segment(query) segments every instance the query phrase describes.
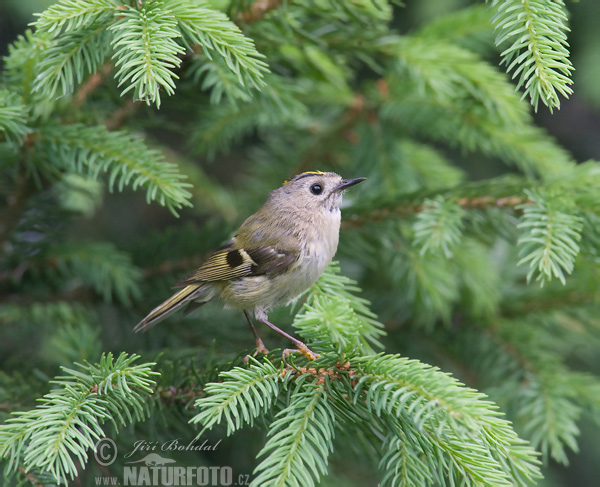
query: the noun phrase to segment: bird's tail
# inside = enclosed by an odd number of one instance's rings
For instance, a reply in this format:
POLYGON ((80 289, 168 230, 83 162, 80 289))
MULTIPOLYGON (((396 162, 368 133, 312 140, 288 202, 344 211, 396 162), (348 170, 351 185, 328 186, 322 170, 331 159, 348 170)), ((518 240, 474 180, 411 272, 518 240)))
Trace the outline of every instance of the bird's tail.
POLYGON ((191 302, 197 298, 201 298, 201 293, 198 292, 202 286, 198 284, 193 284, 185 287, 176 293, 154 309, 142 320, 133 328, 135 332, 145 331, 170 315, 179 309, 184 305, 191 302))

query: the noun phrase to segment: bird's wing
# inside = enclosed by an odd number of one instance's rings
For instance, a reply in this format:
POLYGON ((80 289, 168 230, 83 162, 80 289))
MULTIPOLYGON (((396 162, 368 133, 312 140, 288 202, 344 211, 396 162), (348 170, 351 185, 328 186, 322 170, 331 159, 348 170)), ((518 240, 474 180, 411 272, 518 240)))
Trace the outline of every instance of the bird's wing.
POLYGON ((178 288, 201 282, 230 280, 243 277, 277 273, 282 272, 291 267, 298 260, 298 252, 280 249, 273 246, 267 246, 250 249, 239 248, 234 239, 209 257, 203 265, 177 283, 174 287, 178 288))

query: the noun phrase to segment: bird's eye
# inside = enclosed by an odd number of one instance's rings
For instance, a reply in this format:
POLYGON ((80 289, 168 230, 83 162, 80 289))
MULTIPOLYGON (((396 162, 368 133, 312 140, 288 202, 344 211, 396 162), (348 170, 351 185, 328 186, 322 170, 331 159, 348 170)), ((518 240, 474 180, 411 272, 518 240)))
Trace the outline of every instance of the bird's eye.
POLYGON ((323 189, 323 187, 319 184, 314 184, 310 186, 310 191, 315 195, 319 195, 322 193, 323 189))

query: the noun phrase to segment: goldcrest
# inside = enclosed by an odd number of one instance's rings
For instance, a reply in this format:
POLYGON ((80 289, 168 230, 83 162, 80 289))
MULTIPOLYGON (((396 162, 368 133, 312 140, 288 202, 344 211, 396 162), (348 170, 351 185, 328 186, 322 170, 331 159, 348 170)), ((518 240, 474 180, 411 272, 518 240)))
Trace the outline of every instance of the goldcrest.
POLYGON ((309 287, 314 284, 335 255, 338 245, 341 216, 340 207, 344 190, 365 180, 367 178, 342 179, 337 173, 312 171, 300 174, 287 181, 280 187, 272 191, 263 206, 243 223, 233 238, 209 257, 202 266, 177 283, 175 287, 182 289, 154 309, 135 327, 134 331, 142 331, 162 320, 187 304, 186 314, 213 299, 219 299, 228 307, 239 309, 244 312, 256 340, 257 353, 268 353, 248 313, 253 312, 255 318, 290 340, 301 353, 311 360, 317 357, 306 345, 269 322, 268 313, 273 307, 290 302, 309 287))

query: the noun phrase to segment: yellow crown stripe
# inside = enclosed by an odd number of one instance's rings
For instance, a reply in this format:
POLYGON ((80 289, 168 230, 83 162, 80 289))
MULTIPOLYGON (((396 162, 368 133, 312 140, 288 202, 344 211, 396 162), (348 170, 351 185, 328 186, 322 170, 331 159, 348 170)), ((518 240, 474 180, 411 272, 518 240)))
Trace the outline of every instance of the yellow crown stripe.
POLYGON ((322 175, 326 174, 326 172, 320 171, 307 171, 295 176, 293 176, 295 177, 284 181, 283 185, 287 184, 293 179, 299 176, 308 175, 322 175))

